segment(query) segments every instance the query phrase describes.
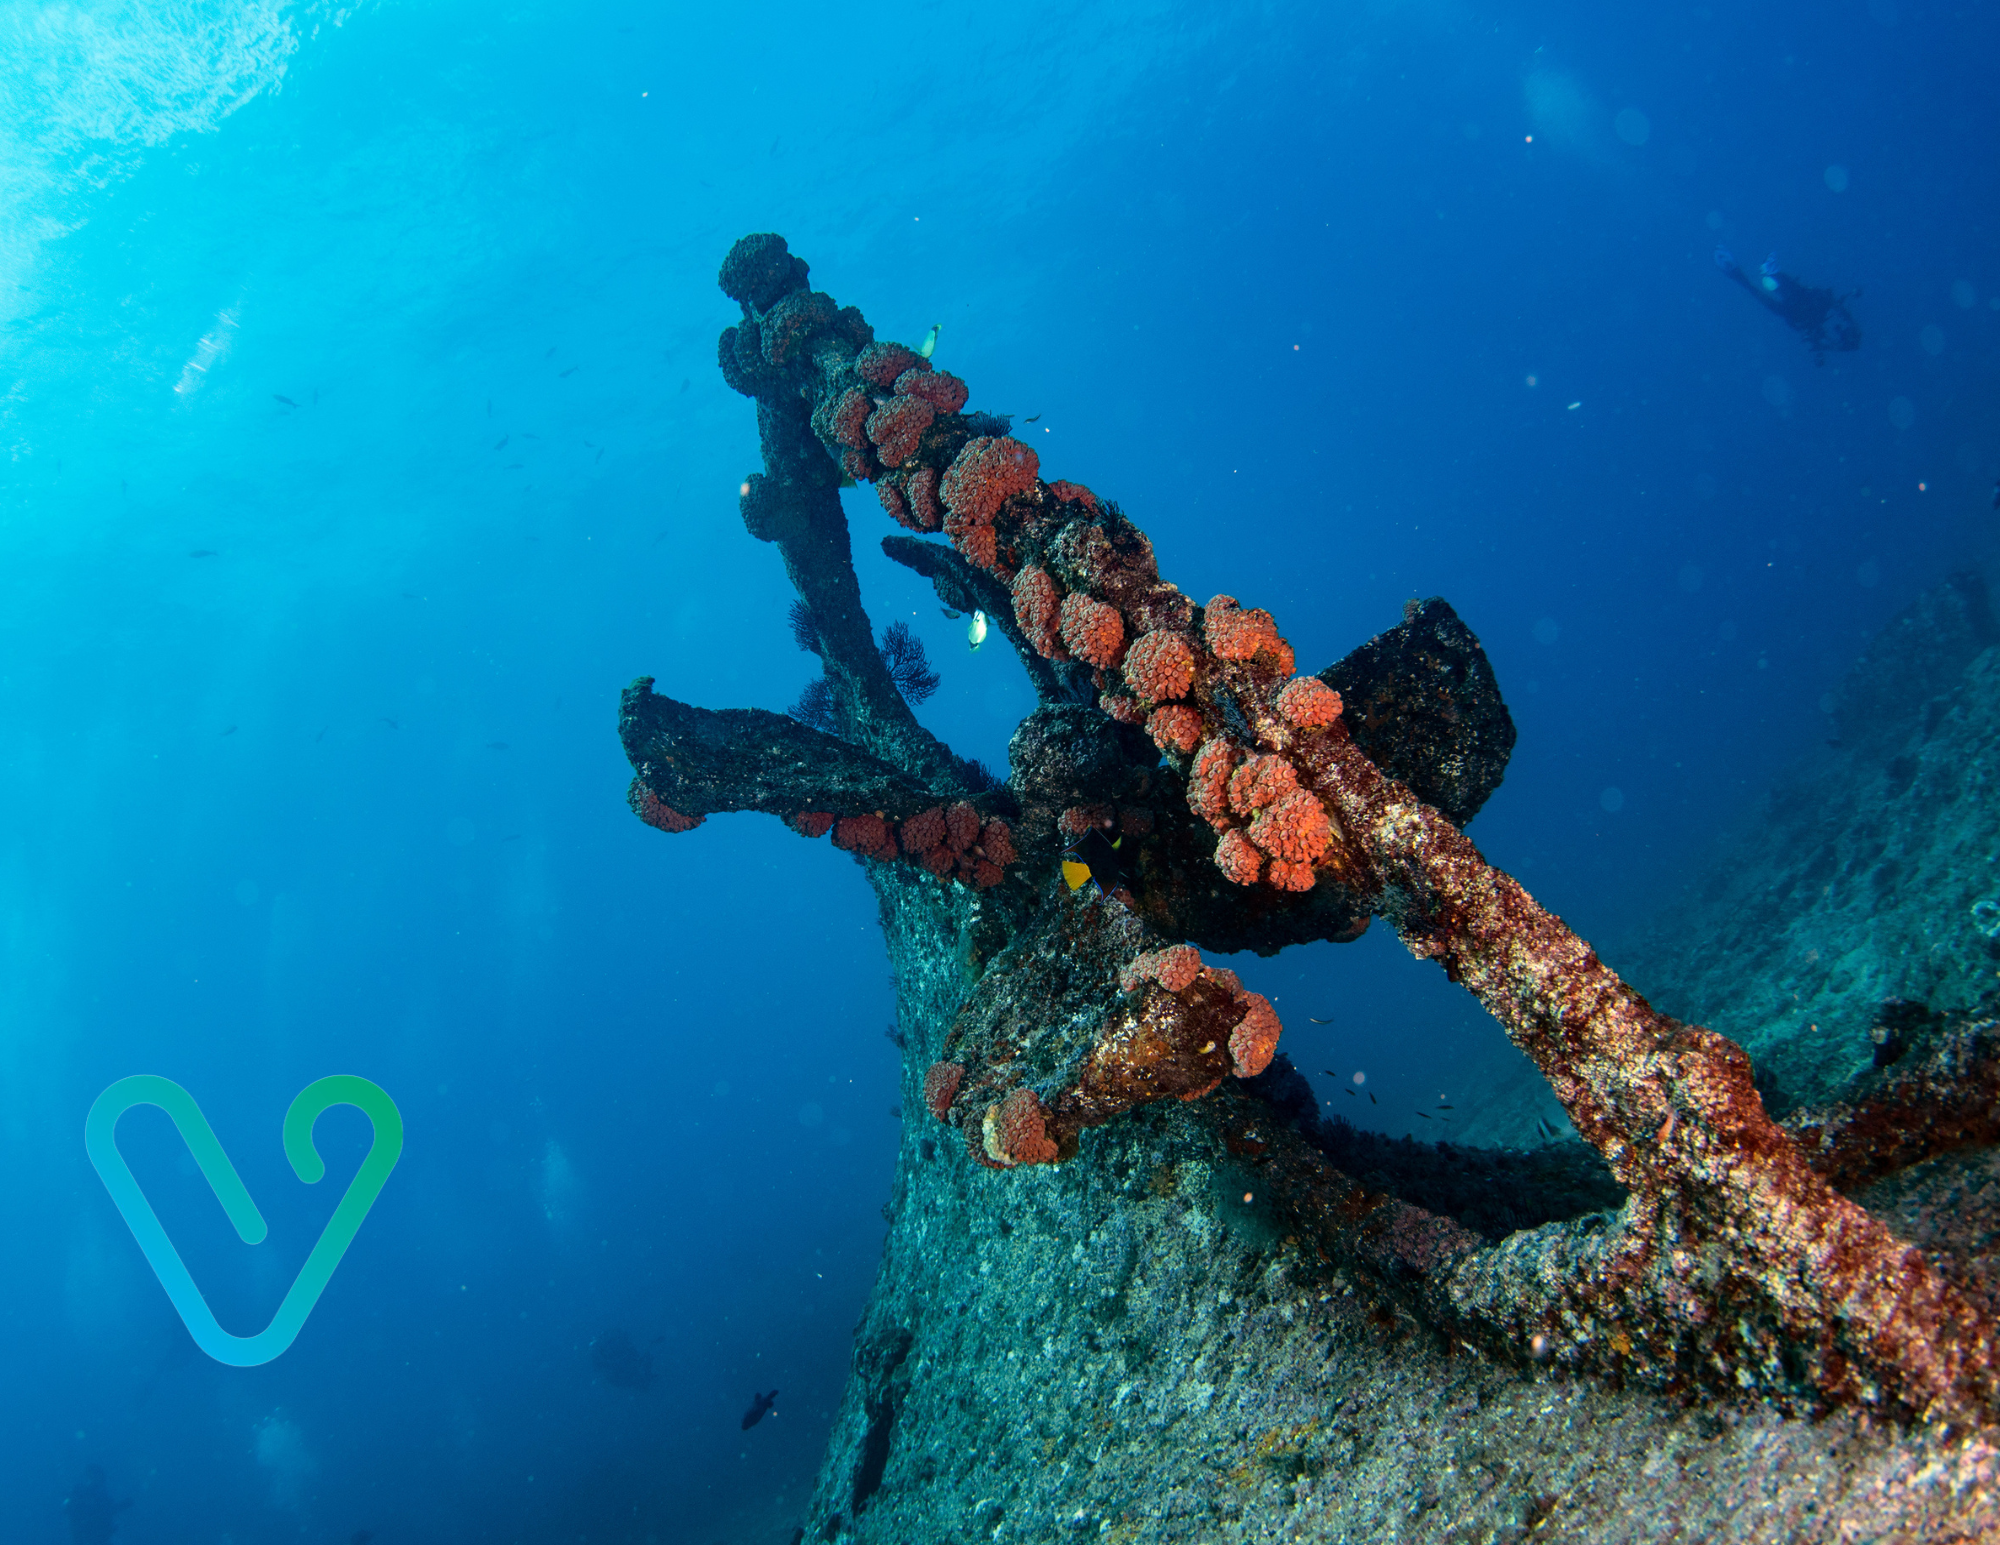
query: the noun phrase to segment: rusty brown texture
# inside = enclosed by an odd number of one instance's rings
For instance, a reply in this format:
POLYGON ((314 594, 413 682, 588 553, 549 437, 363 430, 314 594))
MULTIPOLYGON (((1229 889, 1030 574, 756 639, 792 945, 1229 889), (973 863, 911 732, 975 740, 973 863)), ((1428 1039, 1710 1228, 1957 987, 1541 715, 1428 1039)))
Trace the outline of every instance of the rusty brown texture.
POLYGON ((1838 1106, 1794 1111, 1782 1124, 1793 1133, 1814 1169, 1839 1191, 1849 1194, 1888 1174, 1962 1147, 2000 1144, 2000 1021, 1980 1019, 1955 1029, 1913 1064, 1895 1064, 1877 1074, 1854 1098, 1838 1106))

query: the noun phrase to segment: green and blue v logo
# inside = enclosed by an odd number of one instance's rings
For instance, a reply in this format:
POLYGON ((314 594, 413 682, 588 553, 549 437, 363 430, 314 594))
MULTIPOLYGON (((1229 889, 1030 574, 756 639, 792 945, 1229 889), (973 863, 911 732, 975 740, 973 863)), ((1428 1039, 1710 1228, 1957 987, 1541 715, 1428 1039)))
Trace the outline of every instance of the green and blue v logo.
POLYGON ((113 1082, 93 1103, 85 1124, 86 1149, 92 1162, 192 1337, 204 1352, 223 1364, 247 1368, 269 1362, 287 1350, 299 1333, 396 1164, 403 1146, 403 1126, 399 1111, 384 1089, 354 1074, 316 1079, 294 1098, 283 1120, 282 1145, 295 1174, 307 1185, 325 1176, 325 1165, 311 1142, 317 1117, 335 1105, 354 1105, 369 1118, 373 1132, 369 1151, 268 1327, 252 1337, 239 1337, 223 1331, 117 1147, 115 1133, 120 1116, 136 1105, 153 1104, 168 1114, 243 1242, 254 1245, 264 1241, 269 1229, 197 1103, 183 1087, 158 1075, 135 1075, 113 1082))

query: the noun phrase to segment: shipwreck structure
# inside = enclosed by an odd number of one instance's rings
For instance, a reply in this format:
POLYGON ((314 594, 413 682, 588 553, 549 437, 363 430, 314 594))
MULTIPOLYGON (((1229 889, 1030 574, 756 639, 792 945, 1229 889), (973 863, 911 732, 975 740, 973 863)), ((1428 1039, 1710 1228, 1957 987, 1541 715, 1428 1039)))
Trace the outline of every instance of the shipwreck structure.
MULTIPOLYGON (((721 371, 755 406, 763 463, 740 498, 749 535, 776 545, 803 604, 794 621, 824 665, 823 731, 768 711, 698 709, 635 681, 620 709, 635 814, 669 834, 723 812, 759 810, 866 863, 898 980, 907 1121, 881 1281, 859 1332, 853 1376, 802 1538, 1210 1538, 1266 1507, 1332 1506, 1398 1362, 1437 1390, 1473 1388, 1485 1442, 1515 1442, 1477 1495, 1491 1539, 1543 1531, 1570 1506, 1548 1478, 1570 1441, 1524 1480, 1512 1390, 1561 1388, 1565 1402, 1643 1398, 1656 1413, 1752 1398, 1774 1423, 1832 1412, 1879 1431, 1979 1432, 1995 1419, 2000 1374, 1995 1308, 1973 1280, 1907 1242, 1851 1198, 1867 1181, 1954 1147, 2000 1140, 2000 1057, 1990 1028, 1970 1027, 1886 1072, 1863 1102, 1769 1116, 1737 1044, 1659 1013, 1461 833, 1504 773, 1515 731, 1478 641, 1443 600, 1411 604, 1402 622, 1316 674, 1302 674, 1273 616, 1224 594, 1199 602, 1159 575, 1148 539, 1108 498, 1044 470, 1006 421, 968 409, 969 387, 817 290, 780 236, 749 235, 728 253, 719 281, 742 315, 720 335, 721 371), (1527 1173, 1506 1154, 1384 1147, 1352 1165, 1298 1101, 1273 1006, 1202 955, 1355 938, 1376 917, 1478 998, 1542 1072, 1595 1155, 1527 1173), (918 725, 875 644, 851 561, 842 482, 871 483, 896 531, 882 545, 958 611, 984 611, 1021 656, 1040 703, 1015 732, 1002 785, 918 725), (1071 886, 1061 864, 1092 833, 1119 843, 1112 884, 1071 886)), ((1395 1504, 1409 1537, 1447 1537, 1452 1511, 1435 1489, 1395 1504)))

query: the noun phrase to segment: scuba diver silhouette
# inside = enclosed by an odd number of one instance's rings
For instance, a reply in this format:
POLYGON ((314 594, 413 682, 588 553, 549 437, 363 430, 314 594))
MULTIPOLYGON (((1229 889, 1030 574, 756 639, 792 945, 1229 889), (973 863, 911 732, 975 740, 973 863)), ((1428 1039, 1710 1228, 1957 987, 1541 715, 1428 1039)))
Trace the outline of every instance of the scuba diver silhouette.
POLYGON ((1780 270, 1775 252, 1764 261, 1755 279, 1747 275, 1727 248, 1716 247, 1713 259, 1723 274, 1750 292, 1762 305, 1797 331, 1821 365, 1826 351, 1846 352, 1858 349, 1862 331, 1844 302, 1859 293, 1858 289, 1845 297, 1823 288, 1812 287, 1780 270))
POLYGON ((117 1530, 117 1515, 133 1505, 130 1498, 114 1502, 107 1488, 105 1473, 100 1465, 91 1464, 86 1467, 85 1478, 64 1502, 73 1545, 108 1545, 117 1530))

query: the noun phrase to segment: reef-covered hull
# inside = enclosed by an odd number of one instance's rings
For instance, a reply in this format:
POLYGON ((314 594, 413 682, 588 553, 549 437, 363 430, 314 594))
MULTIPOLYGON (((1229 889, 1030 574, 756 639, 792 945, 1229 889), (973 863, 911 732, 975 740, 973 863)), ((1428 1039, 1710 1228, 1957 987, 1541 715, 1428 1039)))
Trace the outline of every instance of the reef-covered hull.
MULTIPOLYGON (((1847 1410, 1813 1422, 1753 1401, 1676 1398, 1535 1366, 1499 1365, 1400 1312, 1367 1277, 1328 1268, 1296 1233, 1268 1183, 1273 1158, 1304 1147, 1267 1104, 1228 1087, 1200 1101, 1156 1103, 1083 1135, 1069 1162, 993 1171, 972 1163, 949 1131, 921 1114, 906 1122, 880 1276, 856 1331, 853 1369, 800 1540, 914 1545, 979 1540, 1320 1541, 1987 1540, 2000 1459, 1986 1437, 1885 1426, 1847 1410)), ((938 1056, 964 986, 959 950, 931 907, 889 894, 883 915, 903 997, 905 1111, 920 1112, 924 1068, 938 1056)), ((1919 1181, 1902 1205, 1935 1219, 1943 1196, 1968 1185, 1963 1167, 1919 1181)))
POLYGON ((1786 1106, 1834 1099, 1876 1061, 1875 1029, 1921 1031, 1932 1016, 1976 1015, 2000 1005, 2000 706, 2000 639, 1983 582, 1970 575, 1952 579, 1911 603, 1869 646, 1835 697, 1836 741, 1779 781, 1728 841, 1727 849, 1628 951, 1631 965, 1669 1012, 1693 1014, 1742 1043, 1757 1063, 1768 1102, 1786 1106))
POLYGON ((1403 622, 1317 676, 1303 675, 1272 614, 1219 594, 1201 606, 1160 575, 1144 531, 1082 484, 1042 480, 1037 455, 988 414, 964 412, 970 388, 815 290, 779 236, 739 241, 720 276, 743 315, 718 341, 725 379, 756 402, 765 469, 743 483, 745 529, 784 557, 826 674, 810 728, 760 713, 706 712, 633 686, 621 717, 639 818, 672 834, 721 811, 760 809, 856 855, 877 893, 899 986, 907 1126, 882 1277, 858 1335, 853 1375, 803 1538, 1148 1537, 1446 1538, 1471 1525, 1478 1537, 1648 1537, 1623 1459, 1716 1412, 1703 1463, 1663 1483, 1655 1450, 1640 1477, 1677 1498, 1664 1530, 1803 1539, 1835 1514, 1947 1529, 1990 1478, 1986 1435, 2000 1405, 2000 1336, 1988 1283, 1960 1257, 1975 1232, 1937 1199, 1977 1178, 1943 1159, 2000 1135, 2000 1040, 1979 1024, 1916 1025, 1923 1054, 1778 1125, 1739 1044, 1660 1012, 1461 832, 1503 774, 1515 730, 1476 638, 1443 602, 1411 603, 1403 622), (1522 1156, 1389 1144, 1324 1122, 1281 1054, 1275 1007, 1200 952, 1355 938, 1373 915, 1480 1000, 1538 1071, 1592 1152, 1522 1156), (938 542, 891 539, 888 555, 929 577, 945 605, 990 612, 1042 700, 1014 736, 1004 788, 931 737, 912 717, 861 612, 837 484, 872 481, 887 517, 938 542), (1788 1455, 1755 1516, 1729 1488, 1729 1401, 1765 1398, 1756 1453, 1788 1455), (1567 1401, 1636 1446, 1548 1428, 1567 1401), (1872 1443, 1825 1463, 1827 1420, 1872 1443), (1867 1210, 1871 1187, 1904 1231, 1867 1210))

